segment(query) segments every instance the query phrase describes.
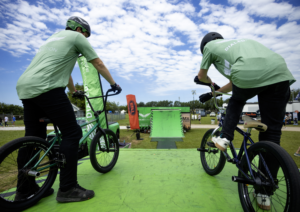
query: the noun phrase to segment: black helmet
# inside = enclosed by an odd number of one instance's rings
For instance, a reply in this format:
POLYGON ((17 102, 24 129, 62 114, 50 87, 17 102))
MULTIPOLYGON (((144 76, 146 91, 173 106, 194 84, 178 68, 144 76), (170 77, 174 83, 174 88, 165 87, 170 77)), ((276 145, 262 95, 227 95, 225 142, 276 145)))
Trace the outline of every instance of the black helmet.
POLYGON ((221 34, 220 34, 216 32, 211 32, 207 34, 206 34, 202 40, 200 46, 200 50, 203 55, 203 51, 206 44, 211 41, 219 38, 220 39, 224 39, 221 34))
POLYGON ((66 24, 66 28, 68 28, 68 27, 72 29, 72 30, 76 30, 77 27, 83 28, 82 29, 83 32, 87 32, 88 33, 88 37, 90 37, 91 33, 90 27, 88 23, 83 19, 79 17, 75 16, 73 16, 69 18, 66 24))

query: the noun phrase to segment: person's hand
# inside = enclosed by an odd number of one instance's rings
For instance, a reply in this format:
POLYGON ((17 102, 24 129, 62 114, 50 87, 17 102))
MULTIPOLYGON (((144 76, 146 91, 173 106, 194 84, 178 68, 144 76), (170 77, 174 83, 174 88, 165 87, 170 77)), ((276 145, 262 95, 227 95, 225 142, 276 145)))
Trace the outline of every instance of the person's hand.
POLYGON ((216 83, 212 83, 213 86, 215 91, 219 90, 220 88, 216 83))
POLYGON ((211 92, 208 92, 210 93, 203 94, 199 96, 199 101, 202 103, 204 103, 209 100, 213 97, 211 92))
POLYGON ((84 97, 84 93, 86 92, 79 90, 78 91, 76 90, 72 95, 73 98, 83 99, 84 97))
POLYGON ((210 83, 206 83, 202 82, 198 79, 198 74, 196 77, 195 75, 194 82, 197 84, 209 86, 211 86, 211 84, 210 83))
POLYGON ((114 85, 111 85, 111 87, 114 92, 117 91, 117 94, 121 93, 122 89, 120 86, 115 83, 114 85))

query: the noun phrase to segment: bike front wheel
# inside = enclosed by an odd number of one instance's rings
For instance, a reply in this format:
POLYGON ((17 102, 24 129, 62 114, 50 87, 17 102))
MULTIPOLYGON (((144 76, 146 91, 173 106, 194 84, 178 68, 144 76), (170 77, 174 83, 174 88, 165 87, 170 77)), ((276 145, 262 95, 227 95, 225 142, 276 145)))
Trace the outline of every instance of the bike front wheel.
POLYGON ((0 200, 1 210, 8 211, 21 211, 32 206, 41 199, 45 191, 50 189, 54 182, 58 171, 54 161, 54 152, 50 150, 46 155, 46 152, 49 148, 49 144, 44 139, 28 136, 11 141, 0 148, 0 200), (41 161, 35 169, 32 168, 40 159, 41 161), (43 159, 41 157, 45 155, 43 159))
MULTIPOLYGON (((216 147, 213 144, 212 140, 212 133, 215 129, 210 129, 204 134, 200 147, 200 157, 202 165, 204 169, 208 174, 213 176, 219 174, 223 169, 225 165, 226 161, 226 159, 222 152, 216 147)), ((218 132, 213 135, 214 137, 218 137, 218 132)))
POLYGON ((90 150, 90 157, 91 163, 94 169, 99 172, 102 173, 106 173, 110 171, 115 165, 118 159, 119 153, 119 145, 118 140, 115 133, 112 131, 108 129, 104 129, 108 143, 108 148, 107 150, 107 145, 105 145, 105 141, 104 136, 100 131, 96 134, 91 143, 90 150))
MULTIPOLYGON (((243 209, 247 212, 262 211, 266 210, 282 212, 288 212, 299 211, 300 205, 299 196, 300 198, 300 175, 297 166, 289 154, 280 146, 272 142, 265 141, 261 141, 250 146, 247 151, 249 160, 256 181, 261 183, 254 185, 252 185, 245 183, 238 183, 238 190, 240 199, 243 209), (271 186, 266 186, 267 183, 272 183, 270 176, 271 175, 274 180, 274 184, 271 186), (269 168, 269 174, 267 170, 266 166, 269 168), (265 161, 265 166, 262 161, 265 161)), ((246 156, 244 153, 241 163, 241 169, 251 180, 251 177, 246 156)), ((241 178, 246 178, 240 170, 238 176, 241 178)))

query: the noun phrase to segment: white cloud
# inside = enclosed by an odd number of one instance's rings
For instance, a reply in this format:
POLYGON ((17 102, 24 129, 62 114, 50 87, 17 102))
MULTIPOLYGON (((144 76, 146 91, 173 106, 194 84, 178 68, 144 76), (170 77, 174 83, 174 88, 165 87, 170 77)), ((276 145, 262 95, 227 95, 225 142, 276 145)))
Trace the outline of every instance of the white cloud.
MULTIPOLYGON (((66 21, 70 16, 77 15, 88 21, 91 25, 92 35, 88 40, 114 76, 119 76, 127 80, 132 80, 150 88, 147 90, 161 96, 172 91, 184 89, 188 90, 198 88, 192 81, 199 69, 201 61, 199 46, 202 37, 209 31, 218 31, 226 38, 240 38, 244 37, 257 40, 284 57, 294 75, 297 75, 299 80, 298 69, 300 54, 300 28, 296 21, 300 19, 300 9, 286 2, 278 3, 272 0, 229 0, 230 4, 216 5, 207 0, 199 0, 200 11, 187 1, 145 0, 116 0, 112 1, 98 0, 84 0, 65 1, 57 3, 53 1, 48 5, 43 3, 35 4, 20 0, 14 3, 1 4, 0 11, 2 21, 0 39, 0 48, 15 56, 30 54, 34 55, 37 50, 49 36, 58 31, 64 29, 66 21), (270 23, 256 17, 276 18, 270 23), (286 22, 278 28, 278 20, 286 22), (243 9, 237 9, 238 4, 243 5, 243 9), (57 5, 63 5, 60 9, 57 5)), ((212 67, 208 73, 218 84, 222 85, 229 82, 212 67)))

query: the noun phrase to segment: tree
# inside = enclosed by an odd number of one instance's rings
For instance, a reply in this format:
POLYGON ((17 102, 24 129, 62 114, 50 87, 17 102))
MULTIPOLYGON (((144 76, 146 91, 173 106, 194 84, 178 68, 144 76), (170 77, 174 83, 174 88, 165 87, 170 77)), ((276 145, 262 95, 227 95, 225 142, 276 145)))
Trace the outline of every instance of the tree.
MULTIPOLYGON (((289 101, 298 101, 296 100, 295 99, 298 94, 299 94, 300 90, 299 88, 297 89, 292 89, 291 92, 290 96, 289 101)), ((297 100, 300 101, 300 98, 297 100)))
POLYGON ((10 104, 2 103, 0 103, 0 114, 8 114, 12 113, 16 115, 22 115, 24 112, 24 108, 22 106, 10 104))
POLYGON ((157 106, 157 102, 155 101, 150 101, 152 102, 148 102, 144 105, 147 107, 156 107, 157 106))
POLYGON ((143 102, 137 103, 137 106, 140 107, 144 107, 145 105, 145 103, 143 102))
POLYGON ((163 101, 159 101, 156 106, 161 107, 172 107, 173 103, 172 101, 164 100, 163 101))
MULTIPOLYGON (((67 93, 67 95, 71 103, 75 105, 84 111, 86 111, 85 102, 85 98, 83 99, 74 98, 73 99, 72 94, 69 90, 67 93)), ((77 82, 75 85, 76 90, 82 90, 82 91, 84 90, 83 85, 79 85, 77 82)))
POLYGON ((178 101, 174 101, 174 107, 181 107, 181 103, 178 101))

